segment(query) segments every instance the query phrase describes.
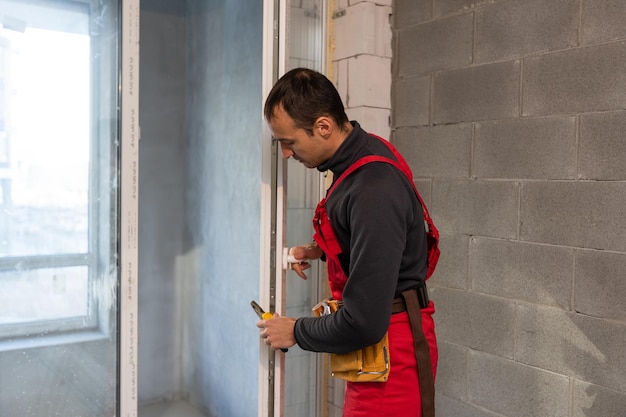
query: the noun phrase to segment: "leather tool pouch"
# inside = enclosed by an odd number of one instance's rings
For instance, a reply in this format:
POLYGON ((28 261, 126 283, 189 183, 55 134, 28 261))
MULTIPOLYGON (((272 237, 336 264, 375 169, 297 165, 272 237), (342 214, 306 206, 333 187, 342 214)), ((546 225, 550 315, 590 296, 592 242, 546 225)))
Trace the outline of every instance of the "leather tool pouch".
MULTIPOLYGON (((388 335, 386 332, 384 336, 378 343, 354 351, 342 354, 330 353, 330 362, 332 375, 337 378, 353 382, 386 382, 389 374, 390 366, 388 335)), ((341 306, 341 302, 336 300, 324 300, 313 308, 314 315, 319 316, 336 312, 341 306)))

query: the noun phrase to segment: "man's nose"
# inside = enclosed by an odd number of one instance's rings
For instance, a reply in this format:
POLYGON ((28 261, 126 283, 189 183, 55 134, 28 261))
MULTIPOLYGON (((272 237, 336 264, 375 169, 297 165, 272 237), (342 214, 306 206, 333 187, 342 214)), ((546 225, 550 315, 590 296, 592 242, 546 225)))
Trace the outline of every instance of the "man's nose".
POLYGON ((282 143, 280 143, 280 146, 283 158, 286 159, 291 158, 289 157, 293 156, 293 151, 287 146, 282 143))

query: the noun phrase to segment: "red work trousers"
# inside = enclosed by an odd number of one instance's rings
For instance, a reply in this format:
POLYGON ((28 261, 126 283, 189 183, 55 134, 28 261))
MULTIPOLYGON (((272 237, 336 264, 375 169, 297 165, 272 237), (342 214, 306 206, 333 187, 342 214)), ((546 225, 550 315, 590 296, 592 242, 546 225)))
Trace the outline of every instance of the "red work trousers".
MULTIPOLYGON (((389 379, 385 382, 347 382, 343 413, 343 417, 422 417, 421 400, 412 332, 407 312, 392 314, 388 333, 390 356, 391 361, 389 379)), ((428 342, 433 370, 435 376, 438 358, 438 352, 433 317, 435 310, 431 300, 428 307, 421 310, 422 324, 424 333, 428 342)))

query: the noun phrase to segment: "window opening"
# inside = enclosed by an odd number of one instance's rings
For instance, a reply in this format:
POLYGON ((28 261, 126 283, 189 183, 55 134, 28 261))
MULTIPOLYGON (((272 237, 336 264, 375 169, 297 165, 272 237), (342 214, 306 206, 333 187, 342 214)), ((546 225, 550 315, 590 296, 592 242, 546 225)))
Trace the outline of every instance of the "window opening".
MULTIPOLYGON (((113 126, 99 127, 104 94, 112 94, 97 78, 103 68, 97 68, 103 62, 98 54, 98 44, 91 37, 98 32, 87 3, 50 1, 41 2, 0 0, 0 312, 0 341, 5 341, 87 330, 107 331, 108 311, 115 298, 112 280, 100 279, 110 273, 115 274, 115 245, 109 242, 116 226, 116 192, 117 152, 112 140, 116 133, 113 126)), ((109 113, 107 123, 113 120, 109 113)))

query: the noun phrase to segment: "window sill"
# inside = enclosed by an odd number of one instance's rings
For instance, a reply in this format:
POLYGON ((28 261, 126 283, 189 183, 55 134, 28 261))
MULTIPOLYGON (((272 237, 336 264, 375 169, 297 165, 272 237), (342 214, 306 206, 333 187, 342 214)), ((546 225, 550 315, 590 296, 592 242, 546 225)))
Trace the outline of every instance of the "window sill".
POLYGON ((72 333, 67 333, 55 335, 40 336, 20 338, 0 341, 0 352, 31 349, 65 345, 70 344, 100 341, 110 339, 110 335, 97 331, 96 330, 72 333))

